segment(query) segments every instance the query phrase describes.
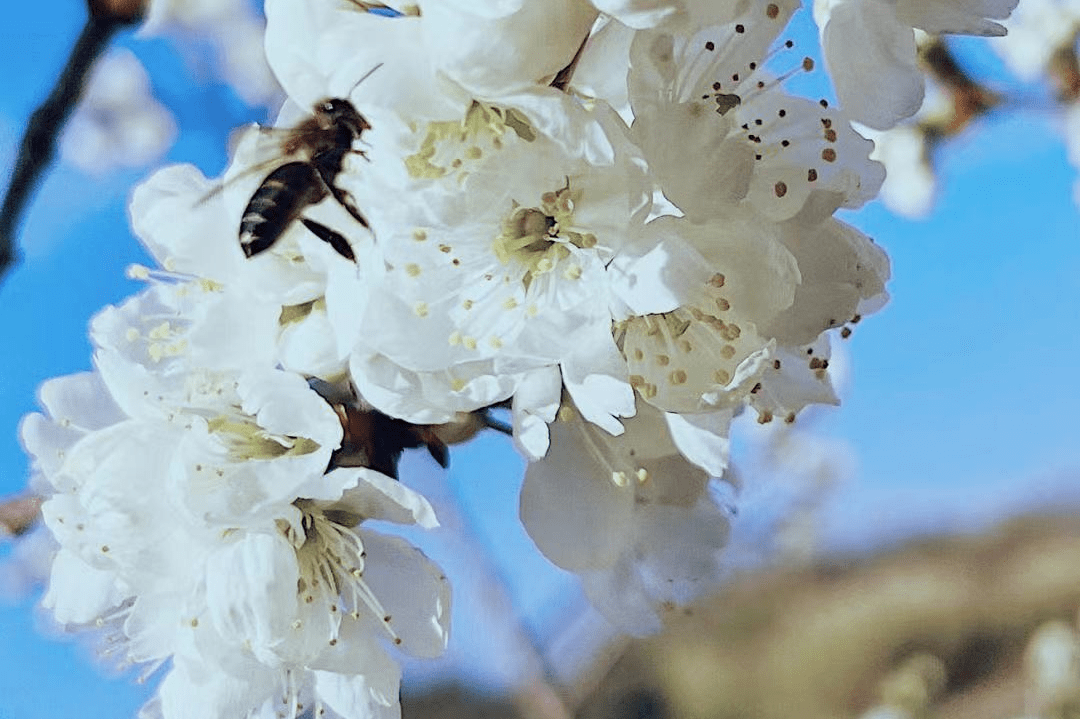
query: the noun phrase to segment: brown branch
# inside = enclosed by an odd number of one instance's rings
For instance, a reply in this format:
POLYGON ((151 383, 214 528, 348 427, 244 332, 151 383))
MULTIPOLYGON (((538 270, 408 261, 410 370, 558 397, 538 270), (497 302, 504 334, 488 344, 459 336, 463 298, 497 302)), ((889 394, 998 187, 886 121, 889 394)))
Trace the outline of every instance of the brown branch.
POLYGON ((122 27, 136 22, 142 16, 143 0, 88 0, 90 15, 52 92, 30 117, 0 211, 0 281, 16 261, 15 237, 22 214, 44 172, 55 156, 57 137, 84 92, 87 79, 96 59, 101 55, 113 35, 122 27))
POLYGON ((1058 100, 1064 103, 1072 103, 1080 100, 1080 61, 1077 56, 1076 44, 1080 37, 1079 31, 1067 42, 1058 47, 1051 56, 1047 68, 1048 72, 1056 86, 1058 100))
POLYGON ((8 536, 17 537, 27 532, 36 524, 40 517, 41 498, 36 496, 24 496, 0 501, 0 537, 8 536))
POLYGON ((942 38, 937 38, 921 49, 920 55, 931 76, 940 83, 951 99, 953 108, 953 114, 942 122, 937 122, 927 129, 932 139, 940 137, 950 137, 959 133, 973 121, 982 116, 1001 103, 1001 98, 978 83, 958 63, 942 38))
POLYGON ((485 428, 490 429, 509 437, 513 437, 513 427, 494 417, 486 410, 480 410, 474 414, 478 414, 478 418, 480 422, 485 428))

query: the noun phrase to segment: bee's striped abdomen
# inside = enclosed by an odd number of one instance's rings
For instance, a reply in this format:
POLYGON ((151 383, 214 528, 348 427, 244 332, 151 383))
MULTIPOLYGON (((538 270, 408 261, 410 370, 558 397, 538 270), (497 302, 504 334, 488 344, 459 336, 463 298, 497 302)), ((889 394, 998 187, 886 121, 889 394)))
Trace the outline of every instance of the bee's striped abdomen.
POLYGON ((253 195, 243 213, 239 230, 239 240, 244 254, 249 258, 270 248, 305 208, 322 200, 327 194, 324 183, 312 163, 296 161, 282 165, 267 176, 253 195))

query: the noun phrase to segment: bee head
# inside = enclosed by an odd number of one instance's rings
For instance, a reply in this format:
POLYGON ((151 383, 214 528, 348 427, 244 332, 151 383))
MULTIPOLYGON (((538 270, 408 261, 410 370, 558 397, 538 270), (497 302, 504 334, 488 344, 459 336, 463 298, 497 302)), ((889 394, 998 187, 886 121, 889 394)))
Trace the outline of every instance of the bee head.
POLYGON ((314 113, 320 127, 328 130, 341 127, 349 128, 354 137, 360 137, 363 131, 371 129, 371 125, 364 116, 357 111, 350 101, 340 98, 327 98, 315 104, 314 113))

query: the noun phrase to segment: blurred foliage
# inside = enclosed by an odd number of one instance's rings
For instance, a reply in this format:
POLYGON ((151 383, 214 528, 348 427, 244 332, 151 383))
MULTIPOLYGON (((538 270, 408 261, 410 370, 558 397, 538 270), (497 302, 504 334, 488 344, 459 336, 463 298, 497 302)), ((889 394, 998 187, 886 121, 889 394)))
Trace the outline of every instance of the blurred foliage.
MULTIPOLYGON (((1076 716, 1077 653, 1060 649, 1080 644, 1074 623, 1080 602, 1080 517, 1031 516, 1008 522, 980 536, 937 537, 872 556, 824 559, 811 566, 781 567, 736 578, 722 592, 707 601, 673 614, 661 635, 631 642, 611 666, 597 669, 603 678, 573 714, 580 719, 835 719, 857 717, 877 706, 874 716, 955 719, 1076 716), (1047 690, 1045 676, 1060 676, 1047 690), (1072 693, 1063 699, 1062 685, 1072 693)), ((486 701, 453 688, 403 701, 404 716, 429 719, 555 716, 529 710, 521 700, 486 701)))

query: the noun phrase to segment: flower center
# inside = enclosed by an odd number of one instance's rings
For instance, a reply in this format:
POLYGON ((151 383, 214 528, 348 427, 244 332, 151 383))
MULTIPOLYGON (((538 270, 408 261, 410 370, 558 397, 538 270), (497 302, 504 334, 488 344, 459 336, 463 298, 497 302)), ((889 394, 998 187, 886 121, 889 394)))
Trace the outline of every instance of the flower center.
MULTIPOLYGON (((516 204, 512 212, 502 223, 502 231, 494 240, 494 252, 502 264, 515 262, 525 269, 523 280, 526 290, 536 275, 548 273, 573 254, 571 246, 578 249, 590 249, 596 246, 597 238, 591 233, 575 230, 573 224, 573 215, 575 204, 580 198, 580 191, 571 189, 568 177, 565 186, 557 191, 543 193, 539 207, 526 208, 516 204)), ((580 265, 567 266, 568 279, 576 279, 580 274, 580 265)))
MULTIPOLYGON (((322 510, 308 500, 299 499, 294 504, 303 514, 304 537, 297 537, 291 525, 283 525, 282 532, 295 547, 300 576, 297 587, 298 596, 305 605, 321 604, 329 614, 340 617, 339 610, 358 620, 361 610, 366 607, 384 627, 397 644, 400 640, 391 625, 391 618, 363 578, 367 554, 359 535, 347 525, 359 519, 353 515, 322 510)), ((336 643, 336 631, 330 642, 336 643)))
POLYGON ((487 155, 504 147, 504 135, 511 132, 523 141, 530 142, 536 140, 536 133, 525 117, 512 108, 503 108, 474 101, 460 121, 431 122, 417 152, 405 158, 405 166, 411 176, 420 179, 434 179, 454 174, 459 181, 464 181, 473 167, 487 155))
POLYGON ((272 434, 244 415, 227 415, 221 414, 207 420, 208 430, 218 438, 227 449, 229 460, 233 462, 240 462, 257 459, 264 460, 274 459, 287 455, 295 456, 309 454, 318 450, 320 445, 311 438, 272 434))

